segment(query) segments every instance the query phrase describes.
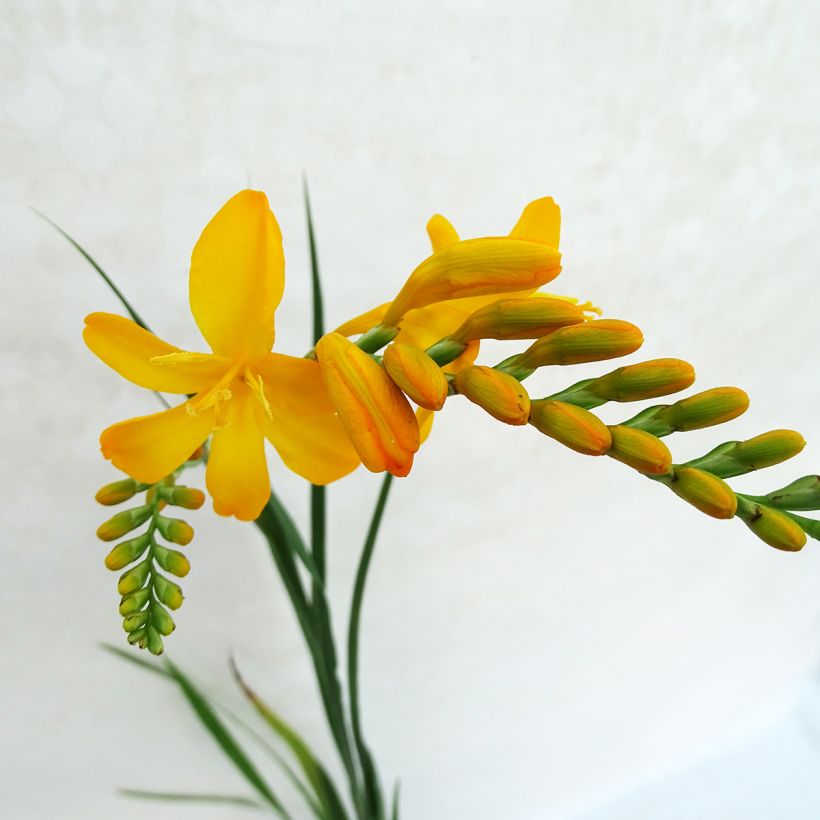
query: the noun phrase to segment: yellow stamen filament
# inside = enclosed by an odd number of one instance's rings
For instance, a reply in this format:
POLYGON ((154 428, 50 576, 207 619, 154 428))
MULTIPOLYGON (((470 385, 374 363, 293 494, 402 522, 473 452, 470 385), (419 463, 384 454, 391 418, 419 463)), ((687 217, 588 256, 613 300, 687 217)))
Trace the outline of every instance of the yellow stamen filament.
POLYGON ((243 376, 244 381, 251 390, 262 406, 266 415, 269 420, 273 421, 273 416, 270 404, 265 394, 263 378, 258 374, 255 375, 246 367, 243 376))

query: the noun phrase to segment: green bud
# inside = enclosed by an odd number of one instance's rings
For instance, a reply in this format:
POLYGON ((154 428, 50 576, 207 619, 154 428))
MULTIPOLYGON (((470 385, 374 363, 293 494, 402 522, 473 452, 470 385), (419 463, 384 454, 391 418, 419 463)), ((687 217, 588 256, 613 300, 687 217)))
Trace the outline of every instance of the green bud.
POLYGON ((150 538, 147 534, 143 534, 134 538, 122 542, 114 547, 105 558, 105 564, 107 568, 114 571, 122 569, 137 560, 147 549, 150 543, 150 538))
POLYGON ((150 560, 146 560, 125 572, 119 579, 117 588, 120 595, 125 596, 137 590, 143 586, 147 580, 150 569, 150 560))
POLYGON ((723 478, 727 478, 740 475, 785 461, 800 452, 806 444, 800 433, 789 430, 775 430, 744 441, 733 441, 723 443, 702 457, 687 462, 685 466, 696 467, 723 478))
POLYGON ((165 570, 178 577, 185 577, 188 573, 190 569, 190 564, 186 556, 182 553, 178 551, 168 549, 159 545, 155 545, 153 553, 158 564, 165 570))
POLYGON ((145 625, 149 614, 147 610, 145 611, 140 611, 129 615, 124 618, 122 623, 124 631, 131 633, 136 630, 145 625))
POLYGON ((677 392, 688 387, 694 382, 695 376, 693 367, 687 362, 677 359, 657 359, 620 368, 594 380, 586 386, 586 390, 608 401, 627 402, 644 400, 677 392))
POLYGON ((97 529, 97 537, 104 541, 116 540, 146 522, 151 516, 153 511, 151 505, 145 505, 120 512, 104 523, 97 529))
POLYGON ((181 588, 175 583, 156 573, 154 579, 154 589, 158 599, 172 610, 178 609, 181 605, 183 601, 183 596, 181 588))
POLYGON ((157 528, 164 538, 170 542, 182 545, 187 545, 192 539, 194 535, 193 528, 186 522, 180 519, 173 519, 162 516, 158 516, 156 520, 157 528))
POLYGON ((127 478, 122 480, 110 483, 100 488, 95 497, 98 503, 108 506, 116 505, 124 502, 130 499, 140 490, 143 485, 138 484, 133 478, 127 478))
POLYGON ((663 408, 659 414, 659 419, 669 424, 674 431, 689 431, 704 428, 727 422, 743 414, 749 406, 749 397, 744 391, 734 387, 721 387, 701 392, 663 408))
POLYGON ((175 624, 169 613, 161 604, 153 603, 150 608, 150 613, 152 625, 161 635, 166 636, 170 635, 175 630, 175 624))
POLYGON ((205 495, 201 490, 182 486, 161 486, 158 490, 159 497, 170 505, 190 509, 199 509, 205 503, 205 495))
POLYGON ((150 595, 150 589, 144 588, 122 597, 119 607, 119 612, 123 617, 134 613, 142 609, 148 602, 150 595))
POLYGON ((151 626, 148 626, 146 635, 147 639, 146 644, 150 653, 156 656, 161 655, 164 650, 164 645, 161 637, 158 631, 151 626))
POLYGON ((130 633, 127 637, 128 643, 132 645, 139 645, 141 649, 146 647, 147 641, 147 630, 144 628, 139 628, 130 633))
POLYGON ((820 509, 820 475, 809 475, 796 480, 782 489, 770 493, 765 496, 767 503, 776 508, 791 510, 815 510, 820 509))

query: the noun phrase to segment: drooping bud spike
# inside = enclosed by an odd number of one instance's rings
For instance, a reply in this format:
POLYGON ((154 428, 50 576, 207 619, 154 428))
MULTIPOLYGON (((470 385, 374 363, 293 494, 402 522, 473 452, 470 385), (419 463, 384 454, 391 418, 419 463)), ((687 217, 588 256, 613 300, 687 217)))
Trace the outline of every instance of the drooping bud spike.
POLYGON ((695 381, 695 372, 690 363, 677 359, 658 359, 623 367, 590 382, 584 389, 607 401, 628 402, 644 400, 677 392, 690 386, 695 381))
POLYGON ((729 519, 735 516, 738 502, 737 497, 733 491, 724 481, 709 473, 692 468, 682 467, 674 470, 674 475, 667 484, 673 492, 702 512, 717 519, 729 519))
POLYGON ((183 596, 181 588, 178 585, 158 574, 154 574, 154 589, 158 599, 172 610, 178 609, 181 605, 183 601, 183 596))
POLYGON ((820 510, 820 475, 809 475, 796 480, 782 489, 769 493, 765 497, 767 503, 776 508, 790 510, 820 510))
POLYGON ((159 515, 156 519, 157 528, 164 538, 169 542, 179 544, 184 546, 190 543, 194 535, 194 530, 188 523, 180 519, 174 519, 159 515))
POLYGON ((531 405, 529 422, 541 432, 577 452, 588 455, 603 455, 609 450, 612 440, 609 428, 596 416, 584 409, 564 402, 552 400, 534 400, 531 405))
POLYGON ((154 557, 159 565, 165 570, 178 577, 185 577, 190 570, 190 563, 185 555, 179 551, 168 549, 156 544, 153 550, 154 557))
POLYGON ((737 514, 758 537, 770 546, 780 550, 793 552, 798 551, 805 545, 807 537, 801 526, 786 514, 770 507, 750 502, 740 497, 737 514))
POLYGON ((105 564, 108 569, 114 571, 122 569, 135 561, 148 549, 150 542, 150 537, 146 534, 122 542, 114 547, 108 554, 105 559, 105 564))
POLYGON ((104 541, 113 541, 142 525, 151 517, 153 510, 151 505, 144 505, 139 507, 118 513, 99 527, 97 531, 97 537, 104 541))
POLYGON ((383 365, 392 380, 409 398, 419 406, 429 410, 438 411, 444 406, 448 390, 448 382, 440 367, 422 350, 410 344, 395 341, 384 352, 383 365))
POLYGON ((101 504, 107 506, 112 506, 125 502, 134 496, 145 485, 141 485, 132 478, 128 478, 107 484, 100 488, 95 496, 96 501, 101 504))
POLYGON ((612 439, 612 446, 606 454, 646 475, 661 475, 670 471, 672 460, 671 453, 663 442, 656 437, 646 432, 621 425, 609 426, 612 439))
POLYGON ((201 508, 205 501, 205 494, 199 489, 182 486, 160 486, 158 489, 158 496, 170 505, 195 510, 201 508))
POLYGON ((486 366, 471 366, 461 370, 455 375, 453 383, 455 390, 486 411, 498 420, 511 425, 522 425, 527 423, 530 411, 530 399, 525 389, 518 380, 507 374, 486 366))

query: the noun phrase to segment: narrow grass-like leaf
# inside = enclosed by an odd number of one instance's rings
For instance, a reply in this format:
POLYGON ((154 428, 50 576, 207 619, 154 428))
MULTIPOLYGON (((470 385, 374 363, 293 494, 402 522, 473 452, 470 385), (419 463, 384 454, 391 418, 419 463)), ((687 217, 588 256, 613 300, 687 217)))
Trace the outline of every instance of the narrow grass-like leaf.
POLYGON ((200 793, 180 793, 155 791, 125 788, 118 789, 120 795, 130 798, 172 802, 219 804, 233 805, 239 807, 257 809, 263 808, 263 804, 251 798, 241 796, 200 793))
POLYGON ((313 345, 324 335, 324 322, 323 297, 320 278, 317 247, 307 179, 303 176, 303 191, 308 231, 308 236, 310 257, 313 301, 313 345))
POLYGON ((275 809, 283 818, 290 818, 289 814, 259 773, 254 764, 245 753, 211 706, 189 679, 170 660, 166 660, 166 665, 170 674, 175 680, 197 716, 222 750, 259 794, 265 802, 275 809))
POLYGON ((249 702, 263 719, 291 750, 303 771, 320 804, 317 816, 323 820, 347 820, 347 814, 333 782, 325 769, 312 751, 298 733, 263 701, 245 682, 233 658, 230 662, 232 672, 237 684, 249 702))
POLYGON ((394 787, 393 794, 391 816, 391 820, 399 820, 399 812, 400 790, 400 783, 398 780, 394 787))
POLYGON ((101 643, 100 646, 106 651, 128 662, 136 665, 150 672, 167 678, 171 677, 170 673, 157 661, 152 661, 146 658, 142 655, 107 643, 101 643))

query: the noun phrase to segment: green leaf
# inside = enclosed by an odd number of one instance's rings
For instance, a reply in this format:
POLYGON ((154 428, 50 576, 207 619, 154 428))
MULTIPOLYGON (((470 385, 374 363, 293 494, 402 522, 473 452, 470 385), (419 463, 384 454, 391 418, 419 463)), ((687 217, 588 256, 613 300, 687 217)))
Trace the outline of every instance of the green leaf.
POLYGON ((152 661, 141 655, 107 643, 101 643, 100 646, 106 651, 128 662, 136 665, 155 674, 166 677, 172 677, 168 671, 157 661, 152 661))
POLYGON ((303 191, 308 231, 309 250, 310 254, 313 303, 313 345, 317 342, 324 333, 323 298, 320 277, 317 248, 307 179, 303 176, 303 191))
POLYGON ((219 804, 225 804, 248 808, 259 809, 263 808, 262 804, 253 799, 241 796, 200 793, 184 793, 166 792, 121 788, 119 792, 122 796, 130 798, 155 800, 160 801, 219 804))
POLYGON ((319 807, 314 807, 316 815, 322 820, 347 820, 347 814, 336 789, 327 772, 300 735, 263 701, 245 682, 233 658, 230 659, 231 669, 237 684, 249 702, 264 720, 291 750, 299 764, 319 803, 319 807))
POLYGON ((810 538, 820 541, 820 520, 813 519, 790 512, 785 513, 798 524, 810 538))
POLYGON ((399 811, 400 789, 400 783, 401 782, 397 781, 394 787, 392 803, 391 820, 399 820, 399 811))
POLYGON ((166 660, 166 666, 170 674, 178 684, 182 692, 197 716, 225 754, 266 802, 284 818, 290 817, 281 803, 261 776, 253 763, 245 753, 210 705, 193 684, 170 660, 166 660))

